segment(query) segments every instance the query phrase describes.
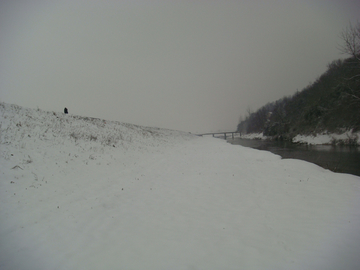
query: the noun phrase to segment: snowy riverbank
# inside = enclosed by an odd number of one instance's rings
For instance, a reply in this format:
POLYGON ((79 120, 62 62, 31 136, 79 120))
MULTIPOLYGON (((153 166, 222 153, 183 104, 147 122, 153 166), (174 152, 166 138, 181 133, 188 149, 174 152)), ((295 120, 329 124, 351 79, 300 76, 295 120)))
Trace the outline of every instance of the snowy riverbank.
MULTIPOLYGON (((360 145, 360 132, 346 131, 340 134, 332 133, 325 132, 321 134, 311 135, 299 135, 295 136, 292 140, 293 143, 297 143, 317 145, 360 145)), ((244 139, 255 139, 264 140, 271 139, 261 133, 252 133, 248 134, 244 134, 238 137, 244 139)))
POLYGON ((324 132, 323 134, 309 135, 308 136, 302 135, 297 135, 293 140, 294 143, 303 143, 317 145, 323 144, 344 145, 360 145, 360 132, 357 132, 347 131, 340 134, 330 133, 324 132))
POLYGON ((208 137, 198 137, 182 132, 145 127, 29 109, 0 103, 1 138, 0 171, 0 269, 203 269, 359 269, 360 231, 360 178, 352 175, 336 174, 312 164, 297 160, 284 160, 268 152, 228 144, 224 141, 208 137))

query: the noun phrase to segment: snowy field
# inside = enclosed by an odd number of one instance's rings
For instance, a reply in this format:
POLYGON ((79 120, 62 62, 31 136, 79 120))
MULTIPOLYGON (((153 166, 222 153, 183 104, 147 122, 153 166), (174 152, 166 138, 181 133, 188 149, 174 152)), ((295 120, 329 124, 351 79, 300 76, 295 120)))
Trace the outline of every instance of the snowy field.
POLYGON ((247 269, 360 270, 360 178, 352 175, 334 173, 307 162, 282 158, 268 152, 228 144, 223 140, 210 137, 199 137, 183 132, 136 126, 116 122, 23 108, 18 106, 0 103, 1 138, 0 147, 0 270, 97 269, 207 269, 247 269))

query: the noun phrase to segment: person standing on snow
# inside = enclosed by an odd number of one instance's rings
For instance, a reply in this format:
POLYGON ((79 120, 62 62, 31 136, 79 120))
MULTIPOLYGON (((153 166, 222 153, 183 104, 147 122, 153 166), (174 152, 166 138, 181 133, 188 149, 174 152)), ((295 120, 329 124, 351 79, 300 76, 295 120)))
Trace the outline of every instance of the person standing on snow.
POLYGON ((63 113, 68 114, 68 110, 65 106, 64 111, 65 112, 63 113))

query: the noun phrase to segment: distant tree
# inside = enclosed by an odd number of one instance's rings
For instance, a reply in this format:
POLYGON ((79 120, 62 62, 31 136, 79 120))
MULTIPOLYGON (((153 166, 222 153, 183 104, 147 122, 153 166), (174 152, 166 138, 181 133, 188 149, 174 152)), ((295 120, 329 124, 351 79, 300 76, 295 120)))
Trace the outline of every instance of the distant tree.
POLYGON ((354 68, 352 68, 356 71, 349 76, 345 76, 340 84, 340 86, 344 89, 344 93, 351 98, 350 102, 355 104, 360 105, 360 66, 359 68, 360 62, 360 21, 355 26, 351 24, 341 33, 341 36, 343 43, 342 47, 339 49, 344 53, 350 55, 353 59, 354 68))
POLYGON ((342 52, 347 54, 357 59, 358 60, 360 60, 360 22, 358 22, 355 26, 350 23, 348 27, 345 28, 341 34, 341 38, 343 42, 343 44, 340 49, 342 52))

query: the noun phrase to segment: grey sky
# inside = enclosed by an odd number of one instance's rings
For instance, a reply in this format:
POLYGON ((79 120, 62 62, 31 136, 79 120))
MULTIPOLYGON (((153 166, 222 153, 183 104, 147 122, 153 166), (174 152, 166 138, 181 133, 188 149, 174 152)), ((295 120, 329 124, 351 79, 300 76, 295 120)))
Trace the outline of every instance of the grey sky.
POLYGON ((340 33, 350 22, 355 23, 360 13, 360 0, 307 0, 201 1, 137 1, 81 0, 57 1, 53 0, 33 1, 8 1, 0 1, 0 100, 28 107, 61 112, 66 106, 70 113, 142 125, 196 132, 224 130, 235 130, 240 115, 245 115, 248 108, 255 110, 265 104, 302 89, 324 72, 327 64, 336 59, 346 57, 339 53, 340 33))

